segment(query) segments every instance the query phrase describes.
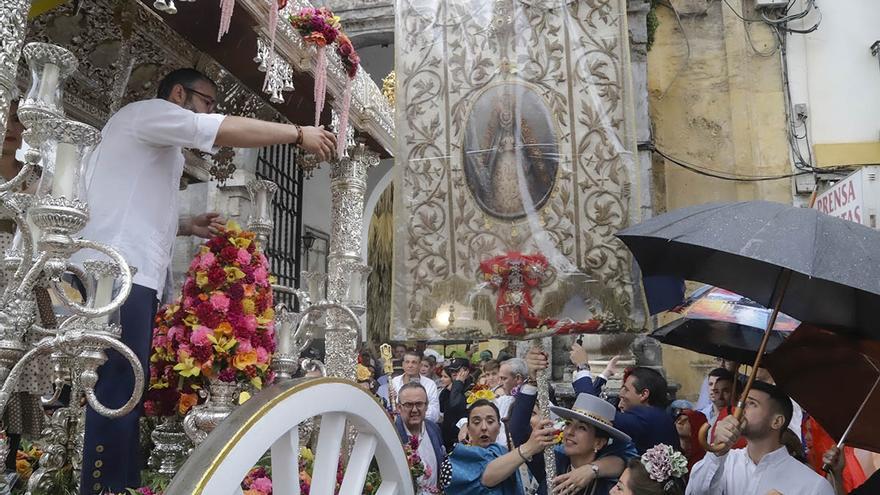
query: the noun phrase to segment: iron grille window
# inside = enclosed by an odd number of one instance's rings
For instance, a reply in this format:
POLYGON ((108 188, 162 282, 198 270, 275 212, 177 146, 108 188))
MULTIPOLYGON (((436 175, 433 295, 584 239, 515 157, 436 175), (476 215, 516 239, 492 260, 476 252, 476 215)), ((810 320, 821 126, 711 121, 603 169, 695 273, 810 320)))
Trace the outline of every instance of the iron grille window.
MULTIPOLYGON (((256 174, 259 178, 272 181, 278 186, 278 190, 274 196, 272 204, 273 208, 274 230, 266 250, 266 255, 270 263, 272 273, 277 277, 277 284, 290 288, 299 287, 301 255, 302 199, 303 173, 296 165, 296 151, 293 145, 277 145, 262 148, 258 156, 256 174)), ((283 302, 290 307, 295 303, 293 296, 281 291, 275 291, 276 302, 283 302)))

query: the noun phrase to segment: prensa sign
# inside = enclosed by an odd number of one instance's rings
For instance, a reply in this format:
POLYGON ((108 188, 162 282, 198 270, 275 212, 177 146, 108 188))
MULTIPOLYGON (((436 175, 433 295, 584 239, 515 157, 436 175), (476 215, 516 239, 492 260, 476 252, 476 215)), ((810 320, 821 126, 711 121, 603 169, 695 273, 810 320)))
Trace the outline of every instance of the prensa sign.
POLYGON ((839 181, 826 191, 817 196, 814 207, 824 213, 862 224, 877 229, 877 213, 880 206, 880 181, 878 177, 880 173, 880 166, 867 166, 856 171, 839 181))

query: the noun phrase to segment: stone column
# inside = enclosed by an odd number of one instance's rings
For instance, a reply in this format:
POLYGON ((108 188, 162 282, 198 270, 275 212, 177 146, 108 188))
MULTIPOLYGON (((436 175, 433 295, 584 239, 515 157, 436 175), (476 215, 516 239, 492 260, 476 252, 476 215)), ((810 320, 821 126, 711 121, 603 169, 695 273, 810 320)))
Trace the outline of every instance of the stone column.
MULTIPOLYGON (((328 259, 328 280, 327 299, 336 302, 345 302, 351 277, 349 266, 353 263, 362 263, 361 248, 367 170, 379 164, 379 155, 366 149, 364 144, 360 143, 350 150, 349 157, 343 157, 331 164, 331 190, 332 202, 330 247, 328 259)), ((329 376, 355 379, 356 351, 359 337, 358 330, 350 327, 339 314, 332 310, 328 316, 328 331, 326 335, 326 365, 329 376)))
POLYGON ((25 38, 26 32, 27 15, 31 4, 31 0, 0 0, 0 135, 5 135, 7 120, 7 115, 14 92, 18 63, 25 38))

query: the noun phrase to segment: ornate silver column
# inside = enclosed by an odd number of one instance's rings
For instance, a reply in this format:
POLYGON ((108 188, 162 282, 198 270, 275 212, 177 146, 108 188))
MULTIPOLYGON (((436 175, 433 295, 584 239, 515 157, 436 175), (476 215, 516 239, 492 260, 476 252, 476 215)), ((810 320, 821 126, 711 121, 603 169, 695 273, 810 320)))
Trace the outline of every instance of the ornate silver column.
MULTIPOLYGON (((347 301, 351 280, 352 266, 362 264, 361 255, 361 245, 367 170, 379 164, 379 155, 366 148, 365 144, 359 143, 349 150, 349 157, 342 157, 331 165, 331 191, 333 207, 331 218, 330 249, 328 259, 328 289, 327 298, 331 301, 347 301)), ((335 311, 330 311, 328 329, 326 336, 326 365, 329 376, 351 379, 355 379, 356 349, 359 337, 358 330, 344 324, 335 311)))
POLYGON ((0 135, 6 134, 7 115, 15 89, 15 82, 19 60, 26 33, 27 16, 32 0, 0 0, 0 135))

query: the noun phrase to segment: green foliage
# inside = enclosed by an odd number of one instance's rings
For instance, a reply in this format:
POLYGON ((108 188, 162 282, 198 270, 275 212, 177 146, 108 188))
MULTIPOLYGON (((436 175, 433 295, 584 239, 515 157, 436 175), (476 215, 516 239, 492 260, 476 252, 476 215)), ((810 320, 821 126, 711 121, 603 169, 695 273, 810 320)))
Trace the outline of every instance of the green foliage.
POLYGON ((652 0, 650 9, 646 17, 647 31, 647 40, 646 47, 649 52, 655 40, 656 31, 659 25, 659 21, 656 14, 657 0, 652 0))

